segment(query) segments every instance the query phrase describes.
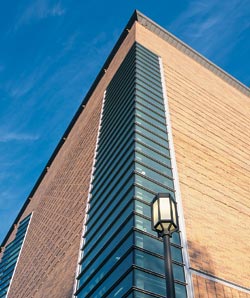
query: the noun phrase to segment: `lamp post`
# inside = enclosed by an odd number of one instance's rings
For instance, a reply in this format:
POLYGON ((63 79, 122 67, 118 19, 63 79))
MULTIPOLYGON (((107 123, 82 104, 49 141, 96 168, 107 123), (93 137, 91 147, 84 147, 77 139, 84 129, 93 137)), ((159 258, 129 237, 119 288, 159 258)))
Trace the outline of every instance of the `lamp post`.
POLYGON ((165 271, 166 281, 167 298, 175 298, 175 293, 173 273, 172 264, 170 244, 170 239, 173 233, 179 230, 177 209, 176 202, 173 198, 169 193, 160 193, 156 195, 151 204, 151 211, 152 229, 158 233, 158 237, 163 238, 164 248, 165 271))

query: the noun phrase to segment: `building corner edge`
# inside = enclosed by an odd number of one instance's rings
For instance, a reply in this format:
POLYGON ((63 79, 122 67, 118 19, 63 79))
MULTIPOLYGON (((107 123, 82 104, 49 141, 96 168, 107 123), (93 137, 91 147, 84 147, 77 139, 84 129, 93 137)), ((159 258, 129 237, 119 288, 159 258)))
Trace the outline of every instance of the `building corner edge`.
POLYGON ((194 290, 192 278, 192 273, 190 269, 190 261, 188 251, 188 246, 186 232, 184 215, 183 210, 180 187, 177 165, 175 154, 173 137, 171 124, 169 106, 167 92, 166 84, 165 80, 163 63, 161 57, 159 57, 159 62, 161 77, 161 81, 162 85, 164 102, 166 122, 168 131, 169 141, 169 146, 171 159, 175 191, 176 189, 176 196, 177 206, 179 218, 181 245, 182 244, 183 257, 185 266, 185 276, 187 283, 187 292, 188 298, 194 298, 194 290))

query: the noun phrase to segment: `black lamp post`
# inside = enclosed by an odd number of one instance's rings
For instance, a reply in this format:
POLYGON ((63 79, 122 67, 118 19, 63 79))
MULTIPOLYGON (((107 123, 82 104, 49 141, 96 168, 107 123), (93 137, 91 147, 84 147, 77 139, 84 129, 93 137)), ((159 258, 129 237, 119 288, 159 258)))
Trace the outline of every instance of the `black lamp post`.
POLYGON ((176 202, 169 193, 160 193, 156 195, 151 204, 151 211, 152 229, 158 232, 158 237, 163 237, 164 247, 165 270, 166 280, 167 298, 175 298, 175 293, 173 273, 172 264, 170 244, 170 239, 173 233, 179 230, 177 209, 176 202))

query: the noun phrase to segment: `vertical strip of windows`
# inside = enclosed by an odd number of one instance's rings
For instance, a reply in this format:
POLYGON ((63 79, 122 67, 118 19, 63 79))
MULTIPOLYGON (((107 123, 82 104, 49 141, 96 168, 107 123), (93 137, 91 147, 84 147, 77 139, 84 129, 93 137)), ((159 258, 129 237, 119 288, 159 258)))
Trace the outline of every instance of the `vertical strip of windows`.
POLYGON ((19 223, 17 231, 15 237, 15 239, 6 246, 0 263, 0 298, 5 298, 8 296, 8 292, 13 278, 18 261, 23 245, 31 217, 31 213, 19 223))
POLYGON ((85 228, 84 239, 80 264, 81 269, 77 278, 78 284, 75 295, 79 298, 102 297, 121 297, 133 287, 133 250, 134 196, 134 164, 135 152, 134 148, 135 88, 135 46, 133 46, 107 87, 104 103, 92 183, 92 188, 90 192, 89 206, 85 228))
MULTIPOLYGON (((155 195, 160 192, 169 192, 175 199, 175 186, 173 177, 172 160, 171 152, 169 146, 169 138, 165 110, 164 99, 159 61, 159 57, 142 46, 137 43, 136 50, 136 95, 135 100, 136 104, 135 121, 135 196, 134 206, 135 210, 134 226, 135 230, 134 237, 134 259, 135 263, 134 278, 134 290, 130 293, 131 297, 166 297, 163 243, 151 229, 151 223, 150 204, 155 195)), ((174 274, 175 288, 177 298, 183 298, 187 297, 185 276, 181 242, 179 233, 175 233, 171 240, 172 262, 174 274)))
POLYGON ((171 155, 173 170, 174 183, 176 192, 176 198, 179 217, 179 222, 181 233, 180 232, 182 247, 183 245, 183 256, 185 267, 185 275, 187 283, 187 292, 189 298, 194 297, 194 293, 192 279, 192 274, 190 269, 190 262, 188 253, 188 249, 186 233, 184 217, 180 190, 178 173, 177 169, 177 165, 175 155, 174 145, 172 132, 171 125, 169 107, 168 103, 167 90, 165 82, 164 72, 162 60, 160 57, 159 61, 161 73, 161 79, 163 90, 164 104, 165 106, 166 118, 169 134, 169 143, 171 155))
MULTIPOLYGON (((101 123, 91 189, 83 242, 77 289, 75 294, 78 298, 133 297, 139 298, 146 297, 166 297, 163 244, 151 227, 150 203, 155 195, 160 192, 170 192, 175 199, 175 187, 165 109, 160 67, 159 57, 136 42, 132 47, 107 87, 101 123)), ((172 236, 171 246, 176 295, 177 298, 187 298, 181 240, 178 232, 172 236)))

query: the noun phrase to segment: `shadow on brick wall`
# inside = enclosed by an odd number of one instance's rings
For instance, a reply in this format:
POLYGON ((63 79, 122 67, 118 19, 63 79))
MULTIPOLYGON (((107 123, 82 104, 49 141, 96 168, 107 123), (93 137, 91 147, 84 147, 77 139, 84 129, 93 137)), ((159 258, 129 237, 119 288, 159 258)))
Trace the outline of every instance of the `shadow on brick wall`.
POLYGON ((188 241, 189 253, 191 267, 198 270, 213 276, 216 276, 216 274, 212 257, 208 252, 206 246, 195 243, 188 241))

